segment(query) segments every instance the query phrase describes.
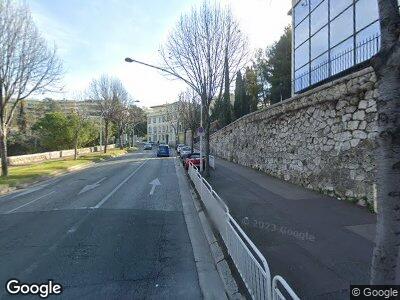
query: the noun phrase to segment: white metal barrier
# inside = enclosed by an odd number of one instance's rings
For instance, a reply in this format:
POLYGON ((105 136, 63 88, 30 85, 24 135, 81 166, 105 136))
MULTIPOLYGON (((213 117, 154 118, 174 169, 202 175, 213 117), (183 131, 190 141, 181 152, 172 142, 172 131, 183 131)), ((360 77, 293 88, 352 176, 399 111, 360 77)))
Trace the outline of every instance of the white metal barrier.
POLYGON ((254 299, 261 299, 276 300, 285 299, 278 286, 278 282, 284 287, 287 293, 295 300, 299 300, 299 298, 282 277, 278 275, 271 280, 271 273, 267 261, 258 249, 236 221, 230 214, 227 206, 224 202, 212 188, 210 184, 203 178, 194 166, 190 164, 188 172, 189 176, 198 192, 210 218, 216 228, 220 234, 224 242, 229 254, 233 261, 253 300, 254 299))

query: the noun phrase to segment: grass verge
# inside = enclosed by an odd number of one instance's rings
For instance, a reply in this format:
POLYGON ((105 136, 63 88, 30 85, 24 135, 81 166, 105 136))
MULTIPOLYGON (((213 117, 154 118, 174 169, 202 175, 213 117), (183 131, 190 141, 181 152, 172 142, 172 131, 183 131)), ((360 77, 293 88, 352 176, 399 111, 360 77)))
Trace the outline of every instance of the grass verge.
POLYGON ((73 167, 81 166, 106 159, 122 155, 127 153, 127 150, 111 149, 105 154, 99 152, 86 154, 79 156, 77 160, 74 160, 72 156, 64 159, 52 160, 42 162, 29 165, 9 167, 9 177, 0 177, 0 191, 2 188, 17 187, 23 184, 34 182, 43 177, 50 176, 58 172, 67 171, 73 167))

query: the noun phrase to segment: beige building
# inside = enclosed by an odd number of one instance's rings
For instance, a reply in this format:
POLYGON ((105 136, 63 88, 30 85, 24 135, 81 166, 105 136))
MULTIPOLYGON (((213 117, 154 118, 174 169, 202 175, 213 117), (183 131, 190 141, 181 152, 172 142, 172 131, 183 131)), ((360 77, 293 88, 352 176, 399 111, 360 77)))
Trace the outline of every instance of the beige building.
POLYGON ((178 143, 182 143, 184 134, 182 124, 179 119, 178 108, 178 101, 173 103, 155 106, 150 107, 146 112, 147 114, 147 140, 150 141, 168 144, 174 147, 178 143))

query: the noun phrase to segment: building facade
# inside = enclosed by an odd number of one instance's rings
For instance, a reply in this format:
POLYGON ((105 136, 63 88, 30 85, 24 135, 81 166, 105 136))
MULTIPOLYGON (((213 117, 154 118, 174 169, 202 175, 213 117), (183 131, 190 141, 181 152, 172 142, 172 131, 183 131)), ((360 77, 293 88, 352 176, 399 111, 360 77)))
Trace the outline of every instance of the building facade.
POLYGON ((292 45, 292 94, 300 93, 312 87, 330 79, 342 75, 347 71, 367 63, 369 59, 380 50, 380 30, 378 6, 378 0, 293 0, 292 17, 293 38, 292 45))
POLYGON ((147 140, 150 141, 157 142, 174 146, 177 144, 175 143, 183 142, 183 138, 184 134, 183 132, 182 123, 179 119, 178 108, 178 102, 174 102, 174 103, 155 106, 149 108, 146 113, 147 115, 147 140))

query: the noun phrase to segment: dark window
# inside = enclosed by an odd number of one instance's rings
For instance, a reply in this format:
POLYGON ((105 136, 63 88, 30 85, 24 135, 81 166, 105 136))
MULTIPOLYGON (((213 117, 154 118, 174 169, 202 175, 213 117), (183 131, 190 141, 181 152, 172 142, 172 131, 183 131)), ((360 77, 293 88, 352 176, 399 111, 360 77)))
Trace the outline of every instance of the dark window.
POLYGON ((324 52, 328 51, 328 27, 326 26, 314 35, 311 39, 311 59, 315 58, 324 52))
POLYGON ((353 3, 353 0, 331 0, 330 3, 330 16, 331 20, 342 12, 350 5, 353 3))
POLYGON ((311 14, 311 34, 313 34, 321 28, 328 23, 328 1, 326 0, 318 6, 311 14))

